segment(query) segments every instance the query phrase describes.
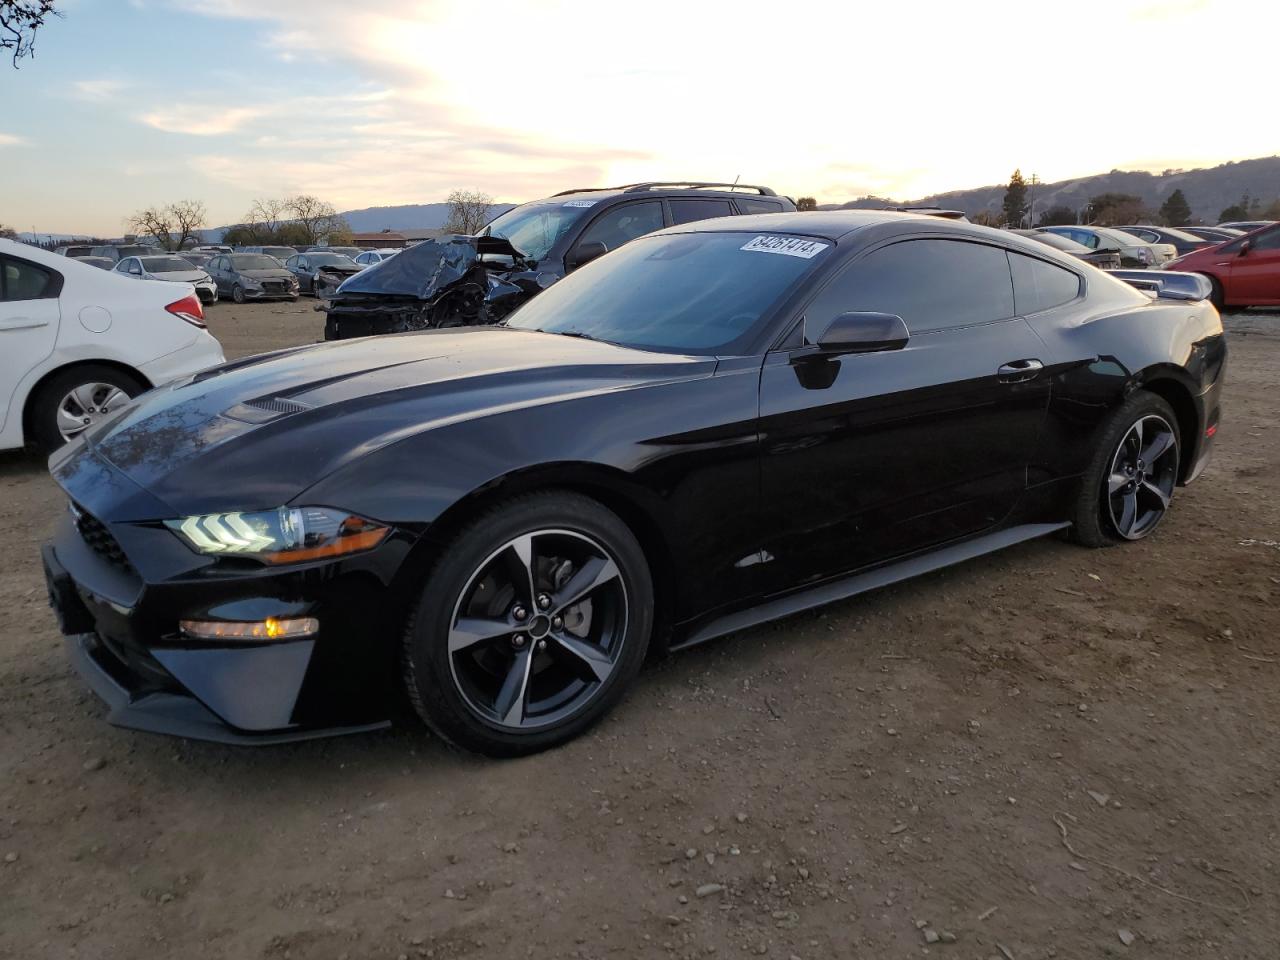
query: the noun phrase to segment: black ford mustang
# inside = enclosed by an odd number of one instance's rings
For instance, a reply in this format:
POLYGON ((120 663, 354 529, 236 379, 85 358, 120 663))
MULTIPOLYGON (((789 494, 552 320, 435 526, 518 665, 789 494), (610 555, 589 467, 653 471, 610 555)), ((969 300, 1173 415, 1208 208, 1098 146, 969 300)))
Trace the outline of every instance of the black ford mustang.
POLYGON ((1040 243, 978 226, 897 213, 845 211, 707 220, 643 237, 570 275, 516 311, 502 327, 472 327, 308 346, 228 364, 152 391, 53 456, 50 467, 72 502, 63 526, 44 553, 50 591, 75 663, 123 726, 236 742, 269 742, 380 727, 395 715, 403 691, 431 728, 453 742, 495 755, 536 751, 576 735, 619 700, 648 650, 684 646, 1062 529, 1090 547, 1141 539, 1158 526, 1176 489, 1202 470, 1217 427, 1226 348, 1217 312, 1166 274, 1146 293, 1040 243))

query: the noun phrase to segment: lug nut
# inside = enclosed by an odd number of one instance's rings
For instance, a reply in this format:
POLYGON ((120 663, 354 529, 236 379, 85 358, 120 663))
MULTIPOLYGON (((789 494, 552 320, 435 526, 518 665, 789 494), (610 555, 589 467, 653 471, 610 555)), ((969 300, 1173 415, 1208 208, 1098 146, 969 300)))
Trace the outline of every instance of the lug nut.
POLYGON ((528 615, 528 611, 522 606, 518 605, 513 608, 512 613, 513 618, 518 621, 524 621, 528 615))
POLYGON ((545 609, 551 605, 551 598, 545 594, 539 594, 537 598, 538 607, 545 609))
POLYGON ((551 621, 552 628, 556 630, 562 629, 564 624, 563 618, 560 616, 554 616, 551 621))
POLYGON ((512 639, 513 646, 517 648, 522 648, 526 641, 525 635, 517 634, 512 639))
POLYGON ((537 650, 541 651, 545 650, 548 642, 544 639, 537 642, 537 650))

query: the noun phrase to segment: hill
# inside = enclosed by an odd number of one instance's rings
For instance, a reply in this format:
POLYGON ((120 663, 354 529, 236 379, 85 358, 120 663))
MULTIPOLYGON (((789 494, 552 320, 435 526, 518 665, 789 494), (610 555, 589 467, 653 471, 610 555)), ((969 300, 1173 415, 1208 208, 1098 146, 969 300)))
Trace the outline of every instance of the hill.
MULTIPOLYGON (((1215 223, 1224 208, 1239 201, 1245 193, 1267 204, 1280 196, 1280 155, 1222 164, 1214 167, 1189 170, 1170 170, 1160 174, 1137 171, 1112 170, 1108 173, 1038 185, 1035 195, 1036 209, 1041 212, 1051 206, 1062 205, 1081 211, 1091 197, 1108 192, 1132 194, 1141 197, 1148 208, 1156 210, 1174 189, 1181 189, 1191 206, 1193 217, 1207 223, 1215 223)), ((867 197, 841 204, 824 204, 822 209, 862 209, 896 205, 931 205, 962 210, 971 216, 983 210, 998 211, 1001 207, 1005 190, 1004 183, 976 188, 944 192, 909 201, 867 197)))

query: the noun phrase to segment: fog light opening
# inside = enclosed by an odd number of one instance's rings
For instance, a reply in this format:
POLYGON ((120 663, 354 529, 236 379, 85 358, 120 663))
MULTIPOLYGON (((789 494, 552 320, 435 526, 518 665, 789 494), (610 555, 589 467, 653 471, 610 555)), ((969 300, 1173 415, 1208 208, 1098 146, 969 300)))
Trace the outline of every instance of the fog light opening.
POLYGON ((183 635, 197 639, 208 640, 252 641, 292 639, 312 636, 320 630, 318 618, 278 618, 270 617, 260 621, 214 621, 182 620, 179 625, 183 635))

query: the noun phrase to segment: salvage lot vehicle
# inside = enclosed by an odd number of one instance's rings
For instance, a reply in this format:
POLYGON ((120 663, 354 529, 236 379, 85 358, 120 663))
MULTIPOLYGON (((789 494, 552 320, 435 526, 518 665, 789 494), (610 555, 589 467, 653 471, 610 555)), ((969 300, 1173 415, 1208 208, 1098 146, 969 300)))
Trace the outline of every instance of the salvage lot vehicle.
POLYGON ((158 255, 160 256, 130 257, 124 258, 115 265, 114 272, 129 278, 188 283, 193 286, 202 304, 212 304, 218 300, 218 288, 208 273, 184 257, 176 255, 158 255))
POLYGON ((1208 241, 1213 244, 1219 243, 1233 239, 1238 236, 1242 235, 1244 231, 1230 228, 1194 226, 1184 226, 1177 229, 1208 241))
POLYGON ((1177 249, 1171 244, 1151 243, 1115 228, 1088 226, 1050 226, 1037 228, 1039 231, 1067 237, 1095 251, 1117 253, 1121 259, 1121 266, 1127 268, 1139 268, 1159 266, 1173 259, 1177 249))
POLYGON ((1095 251, 1067 237, 1054 233, 1031 229, 1020 229, 1013 232, 1072 255, 1101 269, 1119 269, 1122 265, 1119 251, 1095 251))
POLYGON ((383 333, 494 322, 569 273, 605 253, 662 227, 725 216, 794 211, 794 203, 763 186, 694 182, 646 182, 611 188, 568 190, 547 199, 518 206, 497 217, 474 238, 451 236, 405 248, 391 262, 375 264, 339 289, 328 306, 325 338, 332 340, 383 333))
POLYGON ((293 256, 297 255, 298 250, 291 246, 275 246, 267 245, 265 246, 257 245, 244 247, 240 252, 249 253, 257 253, 271 256, 282 262, 293 256))
POLYGON ((295 278, 301 291, 319 296, 321 289, 334 290, 348 277, 360 272, 362 268, 347 255, 318 251, 294 255, 285 261, 284 266, 295 278))
POLYGON ((1212 242, 1179 228, 1144 225, 1120 225, 1118 229, 1153 244, 1160 243, 1173 245, 1178 256, 1212 244, 1212 242))
POLYGON ((452 742, 497 756, 534 752, 579 734, 620 699, 650 647, 682 647, 1067 528, 1081 544, 1100 546, 1146 538, 1164 518, 1176 485, 1194 480, 1208 459, 1217 427, 1226 348, 1218 313, 1205 301, 1153 298, 1064 254, 1006 232, 911 214, 845 211, 720 219, 661 231, 600 259, 532 300, 503 325, 296 348, 228 364, 143 397, 50 461, 73 507, 43 557, 51 596, 73 660, 122 726, 235 742, 273 742, 384 726, 399 681, 430 728, 452 742))
POLYGON ((1257 306, 1280 305, 1280 224, 1274 224, 1227 242, 1191 253, 1167 265, 1172 270, 1195 272, 1208 277, 1213 285, 1212 300, 1219 309, 1225 306, 1257 306))
POLYGON ((214 281, 220 296, 229 296, 238 304, 250 299, 284 299, 297 300, 299 293, 298 279, 273 257, 261 254, 220 254, 211 259, 204 268, 214 281))
POLYGON ((204 329, 202 308, 192 289, 154 281, 126 282, 124 278, 74 258, 68 258, 0 238, 0 450, 31 443, 47 452, 110 416, 130 399, 157 384, 223 362, 219 343, 204 329))

